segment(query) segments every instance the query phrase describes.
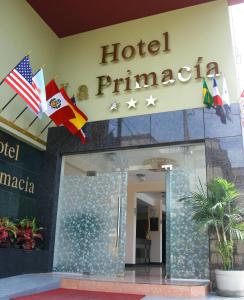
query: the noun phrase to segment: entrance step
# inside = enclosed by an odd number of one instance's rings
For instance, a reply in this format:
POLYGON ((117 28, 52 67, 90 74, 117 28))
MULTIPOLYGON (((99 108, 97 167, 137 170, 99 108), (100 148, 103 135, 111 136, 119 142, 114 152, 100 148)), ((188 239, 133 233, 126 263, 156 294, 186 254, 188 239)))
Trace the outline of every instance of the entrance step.
POLYGON ((175 297, 206 297, 208 290, 208 284, 195 282, 167 280, 164 284, 155 284, 127 282, 109 281, 90 280, 69 278, 61 278, 61 288, 89 291, 105 292, 109 292, 129 294, 138 294, 148 296, 175 297))

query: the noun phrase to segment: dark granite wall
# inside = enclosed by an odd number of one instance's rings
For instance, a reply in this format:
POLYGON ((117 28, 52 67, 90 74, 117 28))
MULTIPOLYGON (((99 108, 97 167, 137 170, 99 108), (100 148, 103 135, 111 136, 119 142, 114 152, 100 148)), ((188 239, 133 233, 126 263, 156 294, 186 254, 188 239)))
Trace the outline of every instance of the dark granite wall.
MULTIPOLYGON (((235 183, 242 196, 239 197, 238 201, 240 206, 244 208, 244 162, 243 139, 240 118, 239 105, 232 105, 232 116, 231 114, 232 121, 225 125, 218 122, 218 121, 210 111, 205 110, 205 128, 206 138, 205 142, 206 148, 207 178, 209 180, 217 175, 235 183)), ((221 268, 221 261, 216 249, 216 242, 215 237, 211 236, 210 241, 210 255, 211 277, 214 288, 215 286, 215 281, 214 270, 217 268, 221 268)), ((236 269, 244 269, 244 242, 241 242, 236 243, 234 261, 236 269)))
MULTIPOLYGON (((56 169, 56 174, 51 174, 54 176, 59 176, 60 172, 60 156, 63 155, 122 149, 158 146, 163 145, 187 143, 204 142, 206 147, 207 181, 216 176, 222 176, 235 182, 238 188, 242 191, 244 190, 244 161, 242 129, 241 127, 239 105, 234 103, 231 107, 231 120, 227 120, 227 124, 222 124, 214 110, 202 109, 201 108, 139 116, 109 120, 87 123, 85 130, 88 141, 84 146, 77 137, 73 136, 63 127, 49 129, 47 151, 56 157, 53 163, 56 169)), ((210 253, 210 257, 211 279, 214 279, 213 275, 213 271, 215 267, 219 266, 219 259, 214 248, 214 240, 211 240, 210 253)), ((235 263, 239 268, 244 267, 244 245, 239 243, 236 249, 235 263)), ((55 205, 53 212, 53 218, 56 219, 56 205, 58 201, 58 187, 59 177, 53 177, 56 192, 53 196, 55 205)), ((51 235, 52 247, 55 234, 55 226, 53 226, 51 235)), ((244 204, 244 199, 240 199, 241 206, 244 204)), ((53 258, 50 257, 50 264, 53 258)))
POLYGON ((8 150, 10 146, 14 148, 19 147, 19 153, 18 160, 12 159, 3 154, 4 152, 0 153, 0 208, 0 217, 10 217, 14 219, 20 219, 26 217, 36 217, 41 227, 44 227, 43 233, 44 237, 44 242, 41 250, 26 251, 21 249, 7 248, 0 248, 0 277, 5 277, 24 273, 47 272, 50 268, 53 245, 53 238, 51 238, 51 229, 54 225, 56 213, 56 208, 54 211, 54 199, 57 199, 57 195, 54 192, 55 186, 59 186, 59 174, 55 173, 58 166, 56 158, 47 152, 40 151, 20 141, 5 133, 0 132, 0 152, 2 151, 2 146, 8 144, 8 150), (13 181, 14 176, 25 179, 29 178, 29 181, 35 184, 34 193, 30 193, 8 185, 3 183, 8 183, 5 179, 5 175, 2 175, 3 172, 10 175, 13 181), (53 180, 55 177, 57 180, 56 185, 53 180))
POLYGON ((168 144, 177 144, 187 142, 204 141, 203 109, 192 109, 188 110, 178 111, 131 117, 93 122, 87 124, 85 130, 87 137, 87 142, 84 146, 77 137, 70 134, 64 127, 52 128, 49 129, 47 151, 54 154, 58 153, 62 155, 82 153, 94 151, 104 151, 114 149, 114 150, 130 148, 147 147, 168 144))

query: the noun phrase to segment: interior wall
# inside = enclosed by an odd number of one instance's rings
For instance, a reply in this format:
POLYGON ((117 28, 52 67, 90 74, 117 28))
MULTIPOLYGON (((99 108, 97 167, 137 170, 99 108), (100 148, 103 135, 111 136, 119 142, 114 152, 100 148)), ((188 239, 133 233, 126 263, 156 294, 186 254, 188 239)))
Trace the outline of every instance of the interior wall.
POLYGON ((153 263, 162 263, 162 219, 162 201, 156 201, 155 210, 156 208, 156 213, 155 217, 159 218, 158 219, 158 231, 150 231, 151 243, 150 261, 153 263))
POLYGON ((141 183, 133 182, 128 182, 127 199, 127 208, 126 231, 126 240, 125 261, 126 264, 136 264, 136 209, 137 205, 136 196, 137 193, 150 192, 161 192, 165 190, 165 184, 162 176, 162 181, 154 182, 146 183, 148 182, 139 182, 141 183))

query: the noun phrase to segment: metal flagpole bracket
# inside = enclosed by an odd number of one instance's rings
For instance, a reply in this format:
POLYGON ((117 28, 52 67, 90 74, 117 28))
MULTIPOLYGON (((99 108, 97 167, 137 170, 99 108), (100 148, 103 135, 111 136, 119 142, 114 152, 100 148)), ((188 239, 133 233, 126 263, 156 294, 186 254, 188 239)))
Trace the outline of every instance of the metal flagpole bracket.
POLYGON ((0 117, 0 123, 2 123, 10 127, 20 133, 35 141, 44 146, 46 146, 47 143, 43 140, 38 137, 27 131, 10 121, 9 121, 1 116, 0 117))
POLYGON ((26 129, 27 130, 31 127, 38 118, 38 116, 36 116, 30 123, 26 129))
POLYGON ((51 120, 42 130, 39 135, 39 136, 42 135, 42 134, 48 127, 53 121, 51 120))
POLYGON ((27 107, 26 107, 18 114, 13 122, 14 124, 20 116, 29 108, 27 107))
POLYGON ((15 95, 11 97, 9 101, 2 107, 0 112, 1 112, 6 109, 6 108, 15 98, 18 94, 16 93, 15 95))

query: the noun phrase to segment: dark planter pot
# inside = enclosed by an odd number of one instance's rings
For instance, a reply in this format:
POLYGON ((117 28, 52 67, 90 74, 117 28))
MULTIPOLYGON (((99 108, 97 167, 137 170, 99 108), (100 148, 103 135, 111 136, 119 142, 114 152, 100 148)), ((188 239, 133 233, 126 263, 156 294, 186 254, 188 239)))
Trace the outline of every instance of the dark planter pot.
POLYGON ((49 251, 45 250, 27 250, 11 248, 0 248, 0 262, 1 260, 0 269, 0 278, 11 276, 22 274, 33 273, 48 272, 49 270, 48 266, 49 258, 49 251))

